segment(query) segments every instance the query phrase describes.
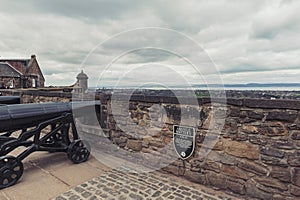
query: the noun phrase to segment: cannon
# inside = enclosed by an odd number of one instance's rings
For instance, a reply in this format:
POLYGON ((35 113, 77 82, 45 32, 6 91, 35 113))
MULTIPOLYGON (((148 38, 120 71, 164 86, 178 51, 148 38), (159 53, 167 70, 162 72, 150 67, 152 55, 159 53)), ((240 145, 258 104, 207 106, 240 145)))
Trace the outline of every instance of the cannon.
POLYGON ((36 151, 61 152, 65 152, 71 161, 76 164, 86 161, 90 154, 90 148, 88 144, 80 139, 75 125, 75 121, 72 112, 74 110, 78 111, 83 110, 79 113, 84 113, 84 109, 93 107, 98 108, 95 102, 77 102, 69 103, 58 102, 56 103, 26 104, 6 105, 0 106, 0 189, 14 185, 19 180, 23 173, 23 167, 22 160, 32 153, 36 151), (9 155, 20 146, 23 151, 14 156, 9 155))
POLYGON ((0 96, 0 105, 15 104, 20 104, 21 102, 21 98, 18 96, 0 96))

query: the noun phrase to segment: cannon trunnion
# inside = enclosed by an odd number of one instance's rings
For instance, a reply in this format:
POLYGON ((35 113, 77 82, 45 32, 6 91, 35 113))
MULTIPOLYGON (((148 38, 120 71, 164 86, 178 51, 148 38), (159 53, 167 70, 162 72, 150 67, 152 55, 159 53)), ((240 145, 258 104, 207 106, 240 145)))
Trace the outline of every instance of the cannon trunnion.
POLYGON ((22 160, 32 153, 36 151, 61 152, 66 152, 69 159, 74 163, 80 163, 86 161, 90 154, 90 148, 88 144, 80 139, 77 132, 74 119, 72 112, 72 109, 83 110, 89 106, 96 106, 93 102, 88 103, 52 103, 30 104, 24 104, 6 105, 0 106, 0 189, 14 185, 19 180, 23 173, 23 167, 22 160), (9 155, 16 149, 20 147, 23 151, 16 156, 9 155))

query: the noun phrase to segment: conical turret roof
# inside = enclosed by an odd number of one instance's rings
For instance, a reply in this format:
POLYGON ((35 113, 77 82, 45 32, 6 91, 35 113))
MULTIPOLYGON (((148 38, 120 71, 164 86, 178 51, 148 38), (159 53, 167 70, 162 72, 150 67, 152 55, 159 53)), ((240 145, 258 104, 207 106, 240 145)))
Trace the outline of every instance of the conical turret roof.
POLYGON ((88 79, 88 77, 83 71, 83 70, 77 75, 77 79, 88 79))

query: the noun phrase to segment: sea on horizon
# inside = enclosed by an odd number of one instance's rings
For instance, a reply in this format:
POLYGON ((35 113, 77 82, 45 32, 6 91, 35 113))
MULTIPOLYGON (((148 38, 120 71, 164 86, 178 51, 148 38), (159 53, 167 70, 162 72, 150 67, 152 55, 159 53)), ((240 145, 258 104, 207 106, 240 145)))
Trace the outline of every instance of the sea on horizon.
POLYGON ((127 86, 125 87, 100 87, 90 87, 88 88, 92 90, 99 89, 110 89, 108 90, 117 89, 135 89, 148 90, 146 89, 153 90, 231 90, 250 91, 300 91, 300 87, 226 87, 228 86, 222 87, 178 87, 168 87, 170 88, 162 87, 141 87, 127 86))

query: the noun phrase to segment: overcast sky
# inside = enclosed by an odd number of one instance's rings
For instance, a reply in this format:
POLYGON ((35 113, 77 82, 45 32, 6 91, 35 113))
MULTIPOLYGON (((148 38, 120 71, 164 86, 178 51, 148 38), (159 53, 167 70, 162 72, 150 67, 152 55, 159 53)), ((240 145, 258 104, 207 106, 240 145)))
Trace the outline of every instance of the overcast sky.
POLYGON ((147 83, 153 82, 165 85, 168 75, 168 80, 175 80, 177 75, 181 74, 190 84, 216 81, 217 71, 212 69, 211 73, 204 74, 211 68, 206 63, 211 59, 216 66, 224 83, 244 83, 257 82, 261 83, 280 82, 300 82, 300 0, 250 0, 246 1, 232 0, 154 0, 150 1, 132 0, 116 0, 112 1, 96 0, 85 1, 79 0, 25 0, 0 0, 0 21, 1 25, 0 38, 0 57, 29 58, 31 54, 36 54, 40 65, 45 76, 47 85, 69 85, 74 83, 76 75, 80 70, 82 62, 84 70, 90 78, 90 85, 106 86, 115 84, 118 80, 121 84, 147 83), (197 49, 188 43, 180 42, 171 35, 167 41, 163 29, 161 36, 157 33, 148 35, 140 32, 127 35, 121 42, 112 41, 111 37, 121 32, 144 27, 161 27, 180 32, 198 42, 203 49, 197 49), (199 56, 203 56, 201 67, 201 76, 182 58, 199 56), (141 49, 123 55, 124 50, 134 50, 137 43, 146 48, 153 42, 158 49, 141 49), (87 57, 88 53, 96 47, 95 55, 87 57), (116 58, 111 55, 119 55, 118 59, 113 61, 113 66, 106 66, 116 58), (103 71, 105 72, 100 82, 96 83, 103 71), (187 54, 176 55, 177 50, 187 54), (105 45, 98 45, 105 41, 105 45), (159 50, 160 45, 165 48, 159 50), (170 48, 165 50, 166 44, 170 48), (202 53, 196 55, 197 50, 202 53))

